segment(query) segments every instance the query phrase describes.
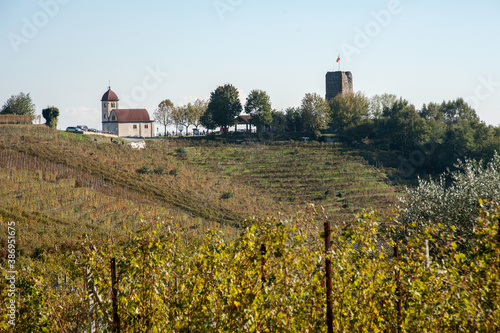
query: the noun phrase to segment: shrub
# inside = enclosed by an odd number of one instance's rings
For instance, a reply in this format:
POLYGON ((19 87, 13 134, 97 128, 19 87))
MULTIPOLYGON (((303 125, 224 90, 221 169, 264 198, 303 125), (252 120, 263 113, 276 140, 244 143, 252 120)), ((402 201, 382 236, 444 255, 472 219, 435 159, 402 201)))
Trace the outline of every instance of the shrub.
POLYGON ((221 199, 229 199, 234 197, 234 193, 229 191, 230 192, 225 192, 221 195, 221 199))
POLYGON ((42 260, 44 257, 45 250, 44 249, 40 247, 36 247, 33 251, 32 256, 31 254, 32 259, 37 260, 42 260))
POLYGON ((407 197, 400 200, 406 205, 401 215, 402 221, 406 226, 418 220, 417 229, 428 223, 436 224, 441 223, 453 227, 459 236, 463 237, 467 240, 472 233, 476 220, 479 215, 479 198, 490 200, 500 197, 500 155, 496 152, 491 161, 483 168, 482 161, 478 162, 471 160, 460 161, 456 166, 458 170, 453 172, 448 172, 441 175, 438 180, 419 180, 419 186, 413 190, 409 188, 407 197))
POLYGON ((144 165, 136 171, 141 174, 149 174, 153 171, 151 171, 151 167, 148 165, 144 165))
POLYGON ((174 151, 178 154, 185 154, 187 153, 187 149, 184 147, 180 147, 178 148, 174 151))
POLYGON ((162 166, 158 166, 160 167, 155 168, 154 173, 158 175, 163 175, 167 173, 166 168, 162 166))
POLYGON ((187 149, 184 147, 180 147, 175 150, 175 151, 177 155, 177 157, 181 158, 182 159, 186 159, 187 157, 187 149))

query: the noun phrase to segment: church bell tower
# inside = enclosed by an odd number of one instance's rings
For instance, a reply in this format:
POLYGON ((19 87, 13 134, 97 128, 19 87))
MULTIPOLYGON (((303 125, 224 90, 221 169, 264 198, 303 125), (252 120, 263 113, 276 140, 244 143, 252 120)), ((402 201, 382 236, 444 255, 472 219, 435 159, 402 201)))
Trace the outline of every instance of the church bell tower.
POLYGON ((108 89, 104 94, 102 97, 101 101, 102 105, 102 130, 104 131, 106 130, 105 125, 105 123, 110 121, 109 116, 110 118, 110 114, 113 109, 118 109, 118 102, 119 100, 116 94, 108 87, 108 89))

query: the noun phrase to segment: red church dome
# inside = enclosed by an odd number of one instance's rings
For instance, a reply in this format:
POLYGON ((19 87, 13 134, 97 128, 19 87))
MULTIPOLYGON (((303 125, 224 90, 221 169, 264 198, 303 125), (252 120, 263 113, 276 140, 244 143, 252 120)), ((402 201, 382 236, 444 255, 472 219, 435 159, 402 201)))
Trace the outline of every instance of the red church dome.
POLYGON ((102 97, 101 101, 119 101, 119 100, 116 94, 109 88, 108 91, 106 91, 102 97))

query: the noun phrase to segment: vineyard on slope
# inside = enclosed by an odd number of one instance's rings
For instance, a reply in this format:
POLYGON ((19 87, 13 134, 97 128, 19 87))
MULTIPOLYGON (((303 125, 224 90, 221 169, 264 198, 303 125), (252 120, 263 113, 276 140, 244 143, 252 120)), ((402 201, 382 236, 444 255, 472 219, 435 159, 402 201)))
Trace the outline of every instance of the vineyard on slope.
MULTIPOLYGON (((0 215, 7 220, 16 220, 20 223, 19 250, 22 255, 36 257, 43 252, 51 253, 74 248, 79 238, 85 235, 97 239, 124 238, 123 227, 136 228, 136 222, 141 216, 148 220, 175 221, 189 238, 202 237, 208 229, 222 230, 230 237, 236 236, 248 216, 262 217, 271 211, 287 215, 294 214, 297 205, 312 201, 318 206, 324 206, 329 216, 340 220, 347 219, 363 207, 386 209, 395 201, 396 191, 386 184, 382 175, 359 157, 353 157, 332 145, 292 144, 263 145, 256 143, 238 145, 203 143, 178 140, 149 140, 145 150, 131 149, 119 141, 56 131, 45 126, 13 125, 1 125, 0 130, 0 189, 3 199, 0 203, 0 215)), ((0 234, 0 244, 5 244, 6 236, 0 234)))

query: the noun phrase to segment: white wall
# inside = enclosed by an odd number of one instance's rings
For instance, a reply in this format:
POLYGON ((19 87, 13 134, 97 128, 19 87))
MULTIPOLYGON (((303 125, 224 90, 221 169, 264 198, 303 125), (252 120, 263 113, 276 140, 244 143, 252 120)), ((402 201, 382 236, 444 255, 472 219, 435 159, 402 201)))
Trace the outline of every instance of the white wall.
POLYGON ((118 123, 118 131, 119 129, 118 135, 121 137, 154 137, 154 123, 118 123), (136 128, 133 127, 136 126, 136 128))

